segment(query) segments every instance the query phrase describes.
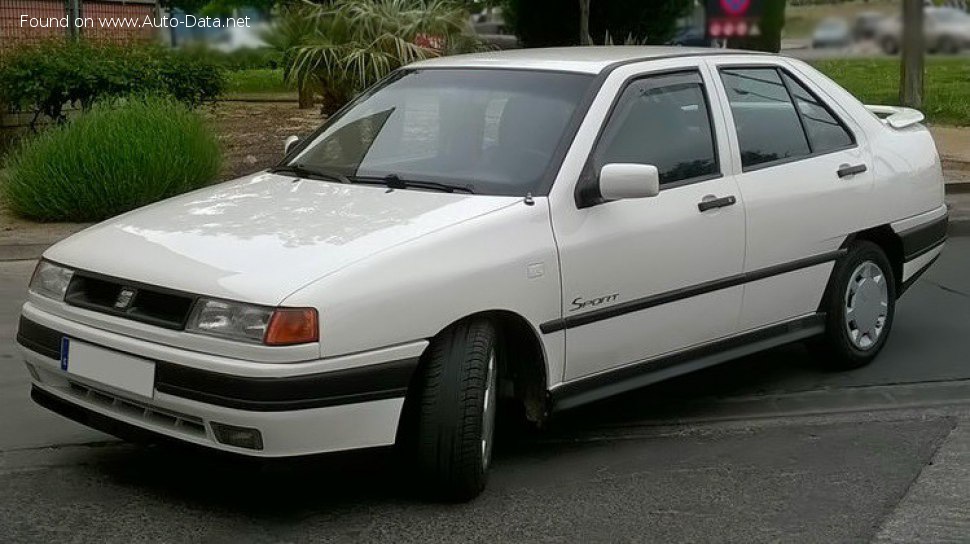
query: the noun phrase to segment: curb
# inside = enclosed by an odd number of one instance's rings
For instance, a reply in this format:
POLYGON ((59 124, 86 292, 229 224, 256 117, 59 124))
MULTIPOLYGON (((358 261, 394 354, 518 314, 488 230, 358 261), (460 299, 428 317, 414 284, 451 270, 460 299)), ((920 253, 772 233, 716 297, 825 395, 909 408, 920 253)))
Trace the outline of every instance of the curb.
POLYGON ((299 102, 296 96, 290 97, 281 95, 279 96, 261 96, 257 94, 249 95, 240 94, 222 98, 217 102, 244 103, 267 103, 290 104, 296 104, 299 102))
POLYGON ((948 224, 947 233, 948 237, 963 237, 970 236, 970 218, 963 218, 955 220, 951 219, 948 224))
POLYGON ((0 262, 8 262, 30 260, 38 259, 45 250, 54 243, 49 244, 14 244, 0 245, 0 262))
POLYGON ((966 160, 961 158, 957 158, 950 156, 941 156, 941 163, 944 169, 949 169, 953 170, 966 171, 970 172, 970 160, 966 160))
POLYGON ((952 182, 945 184, 945 194, 959 194, 970 193, 970 180, 966 181, 958 182, 952 182))
MULTIPOLYGON (((43 252, 54 243, 49 244, 14 244, 4 245, 0 244, 0 262, 10 262, 32 260, 39 259, 43 252)), ((947 236, 951 237, 970 237, 970 217, 957 219, 951 218, 948 224, 947 236)))
MULTIPOLYGON (((56 240, 49 243, 19 244, 6 244, 0 243, 0 262, 9 262, 39 259, 43 252, 60 240, 56 240)), ((957 218, 951 215, 948 225, 948 237, 970 237, 970 216, 957 218)), ((970 181, 966 182, 950 183, 945 185, 945 194, 963 194, 970 193, 970 181)), ((970 163, 966 163, 969 168, 970 163)))

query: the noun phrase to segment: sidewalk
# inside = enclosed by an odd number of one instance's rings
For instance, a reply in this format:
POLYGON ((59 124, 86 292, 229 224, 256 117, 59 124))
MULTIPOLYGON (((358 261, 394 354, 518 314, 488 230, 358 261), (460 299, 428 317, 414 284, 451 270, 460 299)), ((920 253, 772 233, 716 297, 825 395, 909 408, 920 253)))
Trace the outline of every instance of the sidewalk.
POLYGON ((952 127, 936 126, 930 128, 942 160, 944 170, 947 174, 948 193, 957 192, 970 192, 970 127, 952 127))

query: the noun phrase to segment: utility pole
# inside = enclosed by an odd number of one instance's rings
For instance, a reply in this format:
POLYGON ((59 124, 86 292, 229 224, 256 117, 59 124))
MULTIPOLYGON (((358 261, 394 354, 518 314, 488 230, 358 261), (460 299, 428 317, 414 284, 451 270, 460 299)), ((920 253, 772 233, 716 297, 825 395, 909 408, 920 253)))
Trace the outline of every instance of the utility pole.
POLYGON ((579 0, 580 6, 580 45, 592 45, 592 41, 589 32, 589 26, 590 4, 591 0, 579 0))
POLYGON ((924 90, 924 63, 925 57, 924 34, 924 13, 922 0, 903 0, 903 29, 900 92, 899 100, 901 105, 918 109, 922 107, 924 90))

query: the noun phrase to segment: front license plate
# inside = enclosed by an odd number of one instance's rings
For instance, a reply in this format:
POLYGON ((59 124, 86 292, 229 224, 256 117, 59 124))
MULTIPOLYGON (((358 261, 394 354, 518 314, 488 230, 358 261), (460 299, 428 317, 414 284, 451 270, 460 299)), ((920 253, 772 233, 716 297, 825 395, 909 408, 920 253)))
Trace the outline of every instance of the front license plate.
POLYGON ((62 341, 62 351, 61 368, 69 374, 110 386, 119 390, 150 398, 153 397, 155 369, 154 362, 65 337, 62 341))

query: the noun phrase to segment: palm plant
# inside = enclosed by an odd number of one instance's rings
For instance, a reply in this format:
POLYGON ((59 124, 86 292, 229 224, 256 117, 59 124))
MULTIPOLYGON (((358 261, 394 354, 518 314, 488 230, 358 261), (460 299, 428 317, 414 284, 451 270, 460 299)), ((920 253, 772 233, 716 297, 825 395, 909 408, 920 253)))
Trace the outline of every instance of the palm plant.
POLYGON ((283 8, 274 20, 272 27, 261 36, 267 44, 279 52, 284 70, 283 77, 288 81, 296 83, 299 95, 299 105, 301 109, 312 107, 314 92, 312 82, 308 79, 301 81, 291 77, 295 54, 299 47, 308 43, 317 35, 319 24, 310 11, 311 7, 304 5, 297 5, 283 8))
POLYGON ((354 95, 400 66, 419 60, 442 55, 483 49, 483 45, 473 36, 465 7, 451 0, 334 0, 328 5, 306 5, 299 11, 304 20, 312 22, 313 30, 300 44, 289 47, 285 53, 286 79, 301 88, 313 86, 322 94, 325 112, 333 112, 354 95))

